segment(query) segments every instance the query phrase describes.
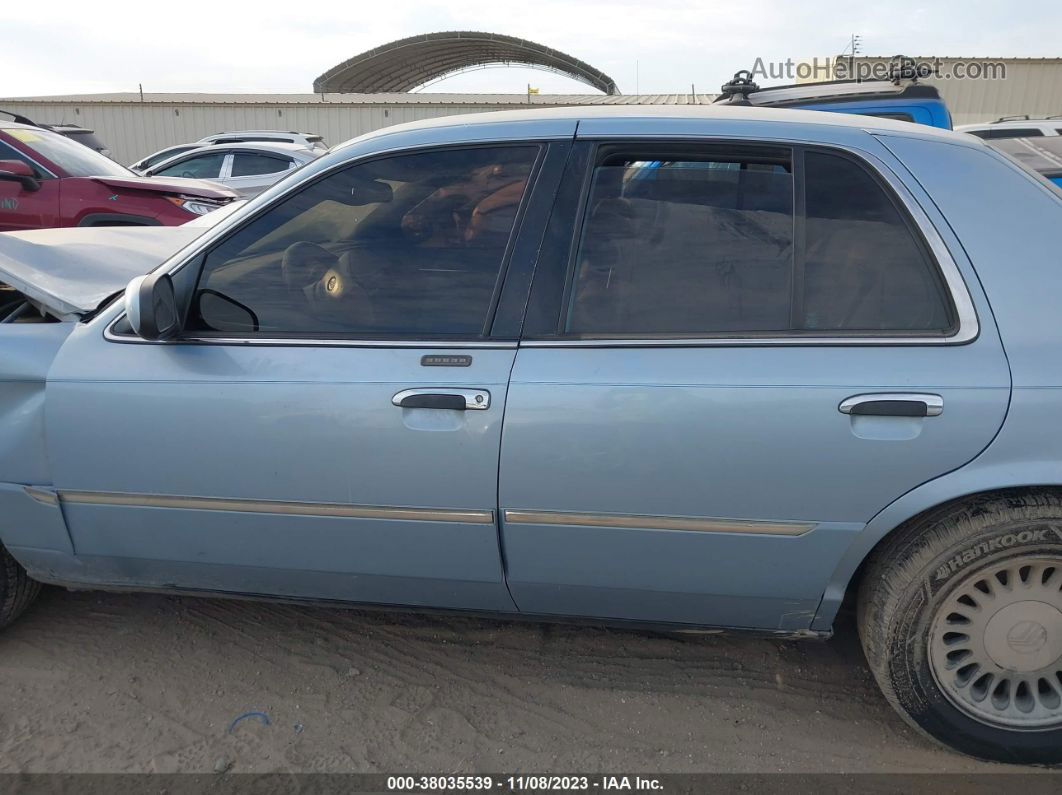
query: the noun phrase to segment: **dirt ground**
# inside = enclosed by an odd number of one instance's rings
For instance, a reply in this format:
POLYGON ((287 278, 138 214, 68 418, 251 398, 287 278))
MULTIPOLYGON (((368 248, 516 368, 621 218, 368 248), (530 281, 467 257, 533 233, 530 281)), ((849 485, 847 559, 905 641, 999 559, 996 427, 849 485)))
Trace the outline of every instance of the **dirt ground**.
POLYGON ((670 636, 642 632, 465 618, 317 608, 215 599, 47 590, 34 609, 0 636, 0 772, 151 772, 276 771, 425 773, 623 771, 666 772, 777 772, 1007 771, 941 750, 906 727, 885 702, 865 668, 853 627, 846 622, 832 641, 787 642, 742 636, 670 636))

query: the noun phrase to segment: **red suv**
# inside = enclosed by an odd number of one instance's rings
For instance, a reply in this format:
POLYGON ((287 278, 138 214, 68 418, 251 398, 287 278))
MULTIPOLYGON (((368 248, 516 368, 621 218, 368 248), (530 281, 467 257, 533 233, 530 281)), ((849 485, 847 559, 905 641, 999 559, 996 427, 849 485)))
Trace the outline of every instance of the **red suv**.
POLYGON ((0 123, 0 231, 56 227, 105 225, 178 225, 236 199, 238 194, 221 185, 203 180, 141 177, 89 147, 46 129, 12 122, 0 123))

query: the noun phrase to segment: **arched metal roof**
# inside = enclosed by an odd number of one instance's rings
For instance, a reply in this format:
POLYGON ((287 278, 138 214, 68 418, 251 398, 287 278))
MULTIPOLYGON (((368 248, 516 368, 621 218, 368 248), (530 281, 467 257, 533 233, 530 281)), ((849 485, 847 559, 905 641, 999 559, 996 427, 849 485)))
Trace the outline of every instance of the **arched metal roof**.
POLYGON ((440 77, 472 67, 493 64, 525 65, 549 70, 571 77, 610 95, 620 94, 613 78, 584 62, 561 52, 527 40, 499 34, 465 31, 418 35, 392 42, 362 53, 328 70, 314 81, 314 92, 319 93, 359 93, 406 92, 440 77))

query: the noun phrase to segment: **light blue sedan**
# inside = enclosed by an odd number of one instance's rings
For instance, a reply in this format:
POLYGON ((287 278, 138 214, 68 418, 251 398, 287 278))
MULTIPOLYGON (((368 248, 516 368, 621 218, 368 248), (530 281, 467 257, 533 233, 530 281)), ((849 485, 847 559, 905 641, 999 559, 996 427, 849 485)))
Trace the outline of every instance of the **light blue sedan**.
POLYGON ((936 740, 985 759, 1062 763, 1062 194, 977 138, 902 122, 821 112, 732 107, 615 107, 479 114, 395 127, 354 140, 302 168, 209 228, 51 230, 0 235, 0 352, 0 626, 30 604, 39 583, 450 609, 690 628, 716 626, 811 638, 827 636, 845 598, 856 601, 866 657, 886 696, 909 722, 936 740))

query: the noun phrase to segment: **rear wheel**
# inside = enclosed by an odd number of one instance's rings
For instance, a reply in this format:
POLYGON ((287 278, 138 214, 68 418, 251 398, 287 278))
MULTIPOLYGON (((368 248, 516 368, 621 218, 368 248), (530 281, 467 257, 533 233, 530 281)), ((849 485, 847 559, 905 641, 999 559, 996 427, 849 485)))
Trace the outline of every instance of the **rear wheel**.
POLYGON ((1062 501, 1053 494, 1026 494, 981 498, 930 513, 889 540, 869 561, 860 592, 859 616, 860 632, 868 662, 887 698, 910 724, 942 743, 980 758, 1017 763, 1062 764, 1062 501))
POLYGON ((36 597, 40 589, 40 584, 29 578, 25 571, 4 548, 0 545, 0 630, 20 616, 36 597))

